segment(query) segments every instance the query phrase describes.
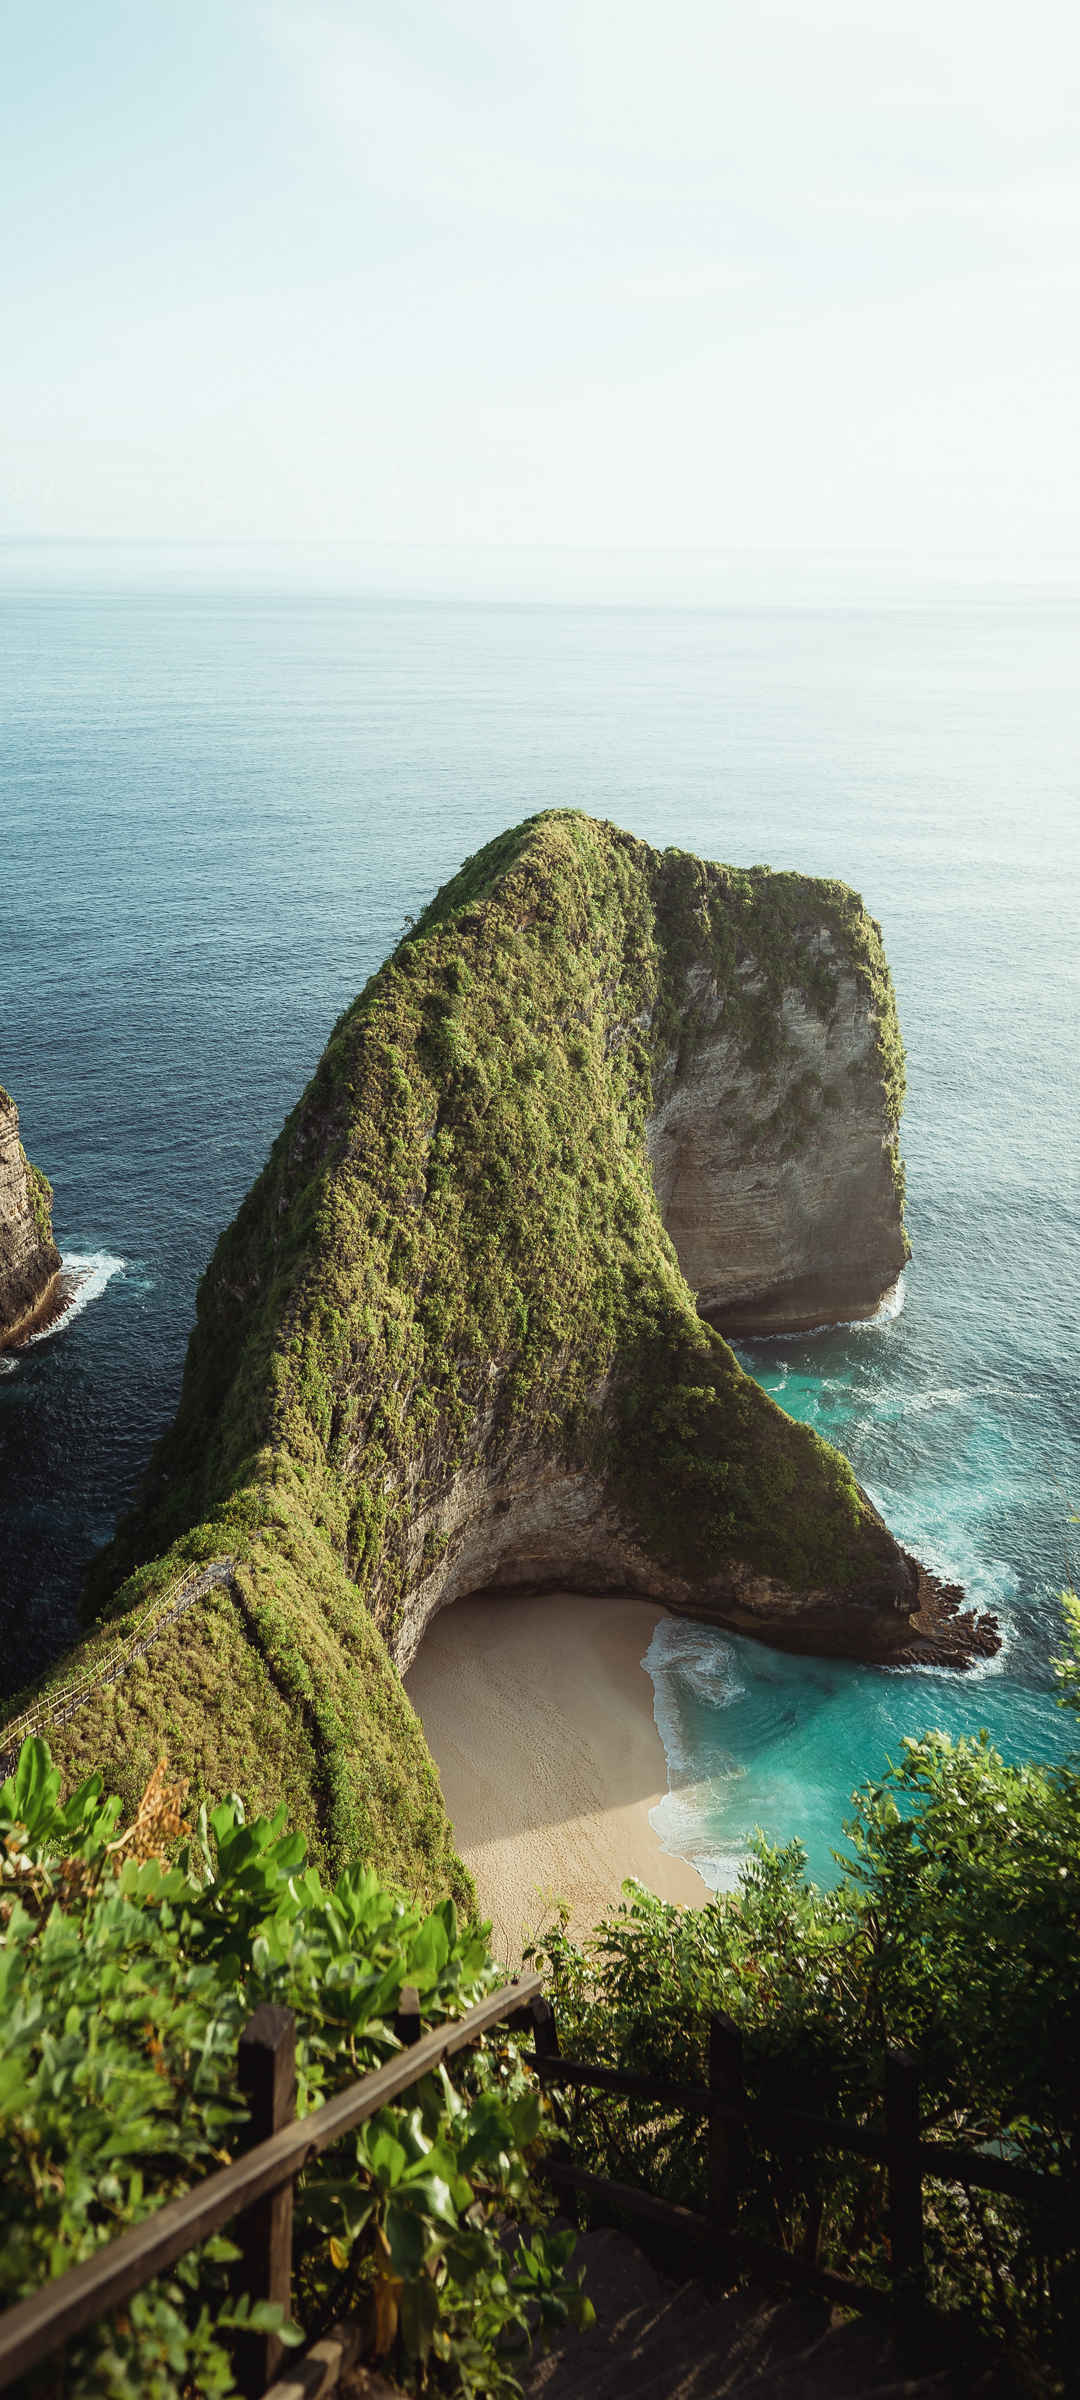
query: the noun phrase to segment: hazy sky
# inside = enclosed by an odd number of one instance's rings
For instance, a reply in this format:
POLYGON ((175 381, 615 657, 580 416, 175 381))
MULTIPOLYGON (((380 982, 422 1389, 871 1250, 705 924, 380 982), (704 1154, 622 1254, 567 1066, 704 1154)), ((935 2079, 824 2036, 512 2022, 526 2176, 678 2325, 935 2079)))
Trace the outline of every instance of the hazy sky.
POLYGON ((973 0, 542 0, 359 0, 338 8, 194 0, 42 0, 6 14, 2 40, 0 533, 307 539, 382 543, 892 553, 919 563, 970 555, 1005 564, 1080 563, 1080 23, 1074 6, 973 0))

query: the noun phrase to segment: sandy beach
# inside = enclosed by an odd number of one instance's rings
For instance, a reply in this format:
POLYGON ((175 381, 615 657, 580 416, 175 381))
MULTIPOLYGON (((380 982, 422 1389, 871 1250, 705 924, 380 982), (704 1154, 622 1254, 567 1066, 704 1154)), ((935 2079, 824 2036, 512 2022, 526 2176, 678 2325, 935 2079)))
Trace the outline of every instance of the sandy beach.
POLYGON ((640 1663, 662 1611, 640 1599, 561 1595, 477 1597, 452 1604, 435 1620, 405 1681, 439 1770, 459 1850, 474 1875, 483 1914, 492 1919, 494 1955, 516 1965, 526 1936, 549 1922, 558 1899, 570 1905, 572 1930, 583 1935, 619 1898, 623 1878, 633 1875, 664 1899, 701 1906, 710 1896, 694 1868, 663 1851, 648 1814, 667 1789, 666 1760, 653 1715, 653 1684, 640 1663))

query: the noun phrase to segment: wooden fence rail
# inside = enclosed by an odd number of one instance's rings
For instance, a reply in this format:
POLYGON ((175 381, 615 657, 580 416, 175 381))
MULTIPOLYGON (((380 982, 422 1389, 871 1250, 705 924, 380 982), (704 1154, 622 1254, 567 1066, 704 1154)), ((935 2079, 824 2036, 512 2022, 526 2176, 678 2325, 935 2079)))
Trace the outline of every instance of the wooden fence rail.
POLYGON ((544 2084, 654 2101, 663 2110, 708 2120, 706 2214, 672 2204, 638 2188, 584 2170, 565 2157, 551 2159, 543 2170, 555 2188, 574 2192, 678 2234, 706 2255, 720 2251, 768 2281, 806 2285, 850 2307, 894 2314, 899 2306, 926 2315, 923 2182, 927 2177, 1061 2208, 1062 2220, 1080 2208, 1076 2174, 1041 2174, 1011 2159, 922 2137, 917 2063, 897 2047, 886 2054, 883 2126, 861 2126, 746 2093, 740 2030, 722 2011, 710 2018, 708 2085, 694 2086, 560 2055, 549 2010, 531 2061, 544 2084), (736 2228, 738 2200, 747 2180, 751 2137, 765 2149, 851 2154, 879 2163, 887 2175, 891 2289, 865 2284, 817 2266, 814 2222, 809 2257, 745 2235, 736 2228))
MULTIPOLYGON (((291 2280, 291 2202, 293 2181, 306 2165, 449 2057, 469 2046, 498 2023, 540 2004, 535 2038, 542 2039, 541 1977, 533 1972, 495 1991, 456 2019, 422 2033, 417 1995, 405 1989, 395 2027, 403 2049, 379 2067, 295 2121, 291 2011, 257 2009, 240 2042, 240 2076, 253 2108, 253 2147, 0 2316, 0 2389, 6 2388, 142 2288, 193 2248, 236 2218, 244 2262, 237 2281, 256 2300, 278 2300, 288 2312, 291 2280)), ((260 2395, 272 2378, 281 2350, 275 2336, 249 2336, 237 2371, 246 2393, 260 2395)))
MULTIPOLYGON (((492 1993, 457 2019, 423 2033, 417 1994, 404 1987, 394 2028, 402 2048, 384 2064, 295 2120, 295 2026, 291 2011, 263 2005, 248 2022, 239 2044, 238 2079, 250 2105, 250 2145, 244 2153, 0 2316, 0 2391, 7 2388, 234 2219, 242 2256, 235 2273, 236 2290, 290 2307, 293 2184, 305 2166, 444 2061, 505 2020, 528 2014, 535 2046, 530 2060, 543 2084, 653 2100, 659 2107, 708 2120, 707 2210, 700 2214, 553 2156, 543 2169, 554 2188, 576 2192, 679 2235, 714 2265, 742 2264, 766 2281, 808 2287, 851 2308, 895 2314, 899 2303, 917 2320, 927 2314, 923 2244, 923 2183, 925 2176, 1059 2206, 1063 2219, 1080 2199, 1074 2175, 1040 2175, 1014 2161, 922 2138, 917 2070, 904 2052, 887 2057, 883 2127, 859 2126, 747 2095, 739 2029, 719 2011, 710 2022, 708 2086, 689 2085, 560 2056, 553 2012, 535 1972, 492 1993), (739 2232, 736 2217, 754 2140, 767 2148, 848 2153, 881 2163, 887 2174, 892 2288, 869 2285, 818 2266, 814 2240, 810 2255, 793 2253, 739 2232)), ((280 2364, 281 2344, 274 2334, 237 2337, 237 2377, 249 2400, 265 2394, 280 2364)), ((320 2393, 337 2381, 329 2343, 325 2362, 310 2354, 320 2393)))

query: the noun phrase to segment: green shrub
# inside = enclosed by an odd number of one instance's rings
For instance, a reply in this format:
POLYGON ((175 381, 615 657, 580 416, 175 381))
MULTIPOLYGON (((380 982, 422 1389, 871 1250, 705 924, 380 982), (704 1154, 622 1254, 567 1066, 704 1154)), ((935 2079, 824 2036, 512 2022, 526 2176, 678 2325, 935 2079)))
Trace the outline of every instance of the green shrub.
MULTIPOLYGON (((359 1866, 326 1889, 280 1815, 247 1824, 235 1798, 182 1827, 183 1790, 157 1772, 131 1825, 120 1831, 121 1803, 94 1776, 65 1803, 45 1744, 30 1740, 0 1795, 0 2023, 0 2300, 5 2306, 64 2271, 224 2162, 242 2145, 247 2112, 236 2086, 237 2037, 261 2000, 296 2011, 299 2115, 397 2049, 392 2023, 403 1983, 415 1984, 428 2022, 453 2017, 500 1981, 480 1932, 461 1929, 451 1899, 425 1914, 359 1866)), ((543 2324, 585 2313, 564 2237, 545 2232, 531 2174, 545 2137, 540 2101, 505 2033, 420 2083, 308 2171, 297 2188, 295 2310, 308 2329, 345 2308, 369 2323, 368 2356, 437 2392, 483 2395, 515 2391, 505 2346, 535 2302, 543 2324), (536 2228, 508 2246, 499 2229, 507 2214, 536 2228)), ((251 2315, 229 2295, 235 2244, 211 2239, 30 2379, 25 2389, 74 2400, 161 2400, 232 2392, 228 2333, 251 2315)))
MULTIPOLYGON (((1062 2389, 1078 2339, 1076 2175, 1080 2167, 1080 1757, 1059 1768, 1005 1765, 984 1736, 953 1742, 932 1732, 905 1745, 902 1761, 857 1795, 836 1890, 808 1885, 799 1844, 776 1851, 760 1840, 735 1889, 697 1912, 665 1905, 636 1885, 584 1947, 556 1932, 544 1945, 563 2050, 675 2081, 706 2082, 710 2013, 723 2008, 741 2028, 749 2089, 794 2107, 880 2124, 887 2046, 899 2042, 917 2057, 925 2135, 1011 2157, 1054 2179, 1042 2205, 927 2181, 927 2258, 932 2295, 1006 2341, 1023 2388, 1062 2389)), ((745 2229, 815 2253, 823 2264, 885 2282, 889 2258, 882 2170, 839 2154, 811 2159, 752 2145, 745 2229)), ((699 2209, 706 2197, 705 2127, 644 2102, 581 2094, 565 2103, 579 2163, 699 2209)), ((1074 1602, 1072 1656, 1060 1667, 1066 1704, 1079 1704, 1074 1602)))

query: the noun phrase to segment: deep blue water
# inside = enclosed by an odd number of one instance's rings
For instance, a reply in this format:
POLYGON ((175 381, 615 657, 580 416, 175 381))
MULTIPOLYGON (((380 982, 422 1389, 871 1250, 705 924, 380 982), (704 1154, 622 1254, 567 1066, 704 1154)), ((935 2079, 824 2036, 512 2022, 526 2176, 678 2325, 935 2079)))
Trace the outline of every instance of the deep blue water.
POLYGON ((994 1670, 969 1679, 790 1661, 696 1628, 676 1627, 654 1665, 675 1790, 663 1813, 668 1837, 727 1872, 755 1820, 777 1837, 799 1832, 823 1872, 853 1784, 927 1721, 958 1730, 984 1722, 1010 1754, 1058 1754, 1070 1729, 1052 1705, 1049 1666, 1080 1478, 1075 1379, 1080 1329, 1076 911, 1080 882, 1080 605, 1047 599, 890 610, 702 611, 475 605, 231 591, 30 583, 0 566, 0 1077, 19 1101, 28 1149, 53 1177, 60 1247, 96 1264, 96 1299, 0 1378, 1 1677, 10 1690, 69 1640, 84 1564, 126 1503, 176 1396, 198 1275, 346 1004, 432 890, 484 839, 540 806, 578 804, 661 844, 845 878, 880 917, 898 992, 911 1080, 904 1134, 913 1254, 902 1313, 878 1328, 747 1347, 746 1362, 790 1408, 837 1438, 900 1535, 1004 1618, 1008 1648, 994 1670))

